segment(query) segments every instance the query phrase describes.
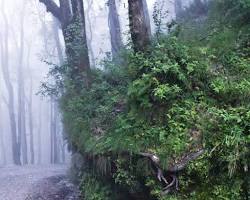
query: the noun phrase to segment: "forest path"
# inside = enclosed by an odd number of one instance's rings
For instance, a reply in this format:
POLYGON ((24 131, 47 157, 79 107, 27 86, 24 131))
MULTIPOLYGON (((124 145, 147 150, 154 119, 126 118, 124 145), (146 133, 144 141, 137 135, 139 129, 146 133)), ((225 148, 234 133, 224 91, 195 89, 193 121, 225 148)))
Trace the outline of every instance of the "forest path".
POLYGON ((75 186, 67 180, 66 175, 67 167, 63 165, 51 165, 47 166, 33 166, 17 167, 15 166, 0 168, 0 200, 62 200, 77 200, 78 192, 75 186))

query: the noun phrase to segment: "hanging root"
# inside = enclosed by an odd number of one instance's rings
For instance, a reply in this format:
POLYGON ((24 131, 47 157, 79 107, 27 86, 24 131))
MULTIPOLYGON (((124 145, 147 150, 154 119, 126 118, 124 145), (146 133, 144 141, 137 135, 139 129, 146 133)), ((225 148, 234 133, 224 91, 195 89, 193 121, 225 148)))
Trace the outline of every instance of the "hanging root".
POLYGON ((173 187, 174 186, 175 186, 175 190, 179 191, 179 182, 177 177, 175 174, 185 168, 189 162, 194 160, 200 156, 204 153, 204 150, 202 149, 196 152, 192 153, 191 153, 185 157, 177 164, 170 167, 166 170, 169 175, 172 179, 171 183, 169 183, 163 173, 163 171, 160 166, 160 158, 157 156, 153 154, 149 153, 139 153, 141 156, 149 158, 157 170, 157 177, 159 181, 164 183, 166 186, 163 188, 162 195, 165 195, 169 193, 173 187))
POLYGON ((179 190, 178 185, 178 177, 177 179, 176 175, 171 175, 172 180, 170 184, 168 184, 164 189, 163 187, 162 195, 164 195, 168 194, 171 190, 172 187, 175 186, 175 189, 178 190, 179 190))
POLYGON ((163 181, 164 183, 164 184, 168 185, 168 181, 166 179, 163 174, 163 171, 159 168, 157 167, 158 172, 157 175, 159 181, 163 181))

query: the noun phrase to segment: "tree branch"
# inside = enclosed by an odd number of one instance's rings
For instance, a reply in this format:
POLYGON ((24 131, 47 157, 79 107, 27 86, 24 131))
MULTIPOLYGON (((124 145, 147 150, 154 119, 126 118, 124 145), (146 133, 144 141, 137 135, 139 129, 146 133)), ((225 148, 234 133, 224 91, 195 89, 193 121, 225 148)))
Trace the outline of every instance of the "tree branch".
POLYGON ((196 159, 200 156, 205 152, 204 149, 202 149, 198 151, 193 153, 188 154, 182 161, 179 161, 181 162, 171 167, 169 167, 167 171, 170 172, 175 173, 184 169, 190 161, 192 161, 196 159))
POLYGON ((169 183, 163 173, 163 171, 160 166, 160 159, 157 155, 150 153, 148 153, 140 152, 139 155, 145 157, 149 158, 157 169, 157 177, 159 181, 163 182, 166 186, 163 188, 162 195, 164 195, 168 194, 173 186, 175 185, 175 189, 178 190, 178 179, 175 174, 180 171, 184 169, 188 164, 190 162, 196 159, 200 156, 205 152, 204 149, 202 149, 198 151, 193 153, 190 153, 180 161, 176 164, 174 164, 171 166, 166 170, 167 174, 169 174, 172 179, 171 183, 169 183))
MULTIPOLYGON (((168 172, 175 173, 182 170, 186 167, 189 162, 194 160, 200 156, 204 153, 204 149, 202 149, 196 152, 192 153, 189 154, 178 163, 172 166, 167 169, 168 172)), ((155 165, 159 166, 160 160, 160 158, 158 156, 151 153, 139 153, 139 155, 146 157, 148 157, 155 165)))
POLYGON ((47 12, 53 13, 52 14, 53 16, 57 18, 61 23, 62 21, 62 14, 59 6, 57 6, 57 4, 52 0, 38 0, 46 6, 47 12))

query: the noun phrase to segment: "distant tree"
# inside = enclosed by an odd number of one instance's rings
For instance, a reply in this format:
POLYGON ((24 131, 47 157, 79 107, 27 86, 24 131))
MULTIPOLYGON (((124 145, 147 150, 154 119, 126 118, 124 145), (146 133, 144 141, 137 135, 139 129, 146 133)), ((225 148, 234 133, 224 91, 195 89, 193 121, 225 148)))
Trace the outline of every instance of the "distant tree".
POLYGON ((209 6, 208 5, 208 0, 194 0, 194 4, 196 9, 196 16, 206 16, 208 13, 209 6))
POLYGON ((28 164, 28 157, 26 129, 26 114, 25 93, 25 88, 24 90, 25 85, 25 81, 23 72, 24 62, 24 47, 25 49, 24 40, 24 26, 26 2, 24 1, 22 4, 20 22, 20 31, 19 40, 16 46, 19 52, 17 65, 18 69, 17 80, 18 78, 18 133, 19 141, 21 146, 22 154, 23 164, 28 164))
POLYGON ((52 165, 53 164, 59 163, 60 158, 58 157, 60 156, 59 153, 58 134, 58 106, 56 101, 54 100, 56 99, 51 98, 50 107, 50 126, 51 148, 50 153, 51 151, 50 157, 52 165))
POLYGON ((210 2, 214 2, 213 1, 203 0, 194 0, 190 1, 190 5, 184 9, 183 6, 183 1, 179 0, 177 0, 176 9, 176 14, 178 19, 182 19, 184 20, 191 19, 198 20, 196 19, 201 19, 207 16, 208 16, 209 7, 210 2))
MULTIPOLYGON (((3 123, 2 122, 3 118, 1 116, 3 116, 2 113, 3 115, 2 105, 0 101, 0 148, 1 150, 0 157, 0 161, 2 162, 1 164, 5 165, 6 163, 6 153, 5 148, 4 137, 3 132, 4 134, 3 125, 2 127, 3 123)), ((7 101, 5 98, 6 102, 7 104, 7 101)))
POLYGON ((150 36, 152 33, 151 28, 151 24, 149 11, 148 7, 147 0, 143 0, 142 3, 143 1, 143 9, 146 22, 147 28, 148 29, 150 36))
POLYGON ((28 45, 27 65, 29 77, 29 95, 27 99, 27 105, 29 124, 28 123, 29 128, 29 132, 30 138, 29 142, 30 152, 30 160, 31 164, 35 164, 35 159, 34 142, 34 129, 33 116, 34 118, 33 111, 33 79, 31 70, 29 65, 30 55, 30 46, 28 45))
POLYGON ((88 27, 89 33, 87 36, 88 47, 91 59, 91 61, 94 68, 95 66, 95 62, 96 64, 95 57, 94 51, 92 46, 93 36, 92 24, 91 24, 94 19, 95 21, 95 17, 93 20, 93 17, 90 16, 90 12, 93 6, 93 0, 87 0, 87 1, 86 18, 88 23, 88 27))
POLYGON ((0 41, 1 63, 4 81, 7 89, 8 95, 8 101, 7 103, 9 114, 11 134, 12 151, 14 164, 19 165, 21 165, 21 161, 20 158, 21 154, 20 149, 20 142, 18 141, 17 132, 16 117, 15 113, 14 96, 14 91, 12 83, 10 79, 9 62, 9 28, 8 21, 4 8, 4 1, 1 1, 1 6, 0 6, 3 19, 4 23, 4 35, 0 35, 0 41))
POLYGON ((175 0, 174 3, 175 11, 176 19, 178 20, 181 16, 182 10, 183 12, 183 7, 182 0, 175 0))
POLYGON ((118 55, 123 45, 122 43, 121 30, 120 24, 119 17, 116 4, 116 0, 109 0, 108 3, 109 10, 108 19, 109 28, 111 44, 111 49, 113 57, 116 58, 118 55))
POLYGON ((40 100, 39 104, 38 117, 38 123, 37 132, 38 138, 37 142, 38 141, 37 145, 38 147, 37 162, 39 164, 41 164, 42 160, 42 137, 41 133, 42 129, 42 103, 40 100))
POLYGON ((58 56, 59 64, 62 65, 64 61, 63 54, 63 50, 60 39, 59 27, 58 20, 55 18, 54 17, 53 24, 53 35, 56 48, 57 56, 58 56))

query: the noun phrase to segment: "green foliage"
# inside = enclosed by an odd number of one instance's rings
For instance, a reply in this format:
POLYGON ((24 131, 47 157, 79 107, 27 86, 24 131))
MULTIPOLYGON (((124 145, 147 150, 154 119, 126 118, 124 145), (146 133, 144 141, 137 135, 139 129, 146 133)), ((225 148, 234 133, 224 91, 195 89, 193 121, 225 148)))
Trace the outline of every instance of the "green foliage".
MULTIPOLYGON (((188 47, 178 42, 176 37, 172 37, 170 38, 164 38, 154 46, 150 56, 146 55, 142 56, 137 54, 131 59, 130 68, 133 68, 140 65, 139 70, 140 76, 137 75, 129 89, 128 94, 132 102, 136 102, 135 108, 138 106, 142 109, 151 109, 153 105, 160 106, 171 105, 171 102, 184 98, 190 93, 195 90, 200 91, 198 90, 206 89, 207 85, 207 80, 210 76, 208 69, 207 63, 201 62, 189 53, 188 47)), ((205 57, 200 54, 200 58, 205 57)))
POLYGON ((82 199, 87 200, 111 200, 112 192, 111 188, 103 183, 102 182, 98 182, 96 178, 92 176, 87 176, 82 180, 81 187, 81 192, 82 199))
MULTIPOLYGON (((205 5, 206 11, 199 20, 195 20, 190 14, 195 5, 185 11, 184 16, 190 16, 190 23, 185 24, 182 29, 168 33, 165 37, 160 29, 149 50, 145 53, 128 53, 123 59, 126 66, 107 60, 103 61, 104 70, 92 70, 93 78, 90 89, 83 88, 79 93, 67 72, 67 68, 60 68, 58 79, 60 84, 60 90, 64 91, 61 98, 61 106, 67 139, 74 149, 85 155, 87 168, 82 183, 82 189, 86 200, 113 199, 120 199, 125 194, 134 199, 156 199, 161 200, 182 199, 245 199, 249 192, 247 175, 249 171, 250 153, 249 147, 250 141, 250 80, 249 11, 250 5, 249 0, 212 1, 205 5), (191 153, 201 149, 205 149, 205 153, 186 167, 178 176, 180 181, 180 191, 174 194, 162 196, 162 185, 156 177, 150 162, 146 159, 139 156, 139 152, 147 152, 157 154, 160 159, 160 167, 166 171, 175 163, 177 163, 191 153), (192 30, 184 27, 193 25, 192 30), (111 196, 111 191, 116 194, 111 196), (226 24, 225 18, 229 19, 226 24)), ((164 23, 158 19, 161 13, 155 13, 155 19, 159 27, 164 23)))
POLYGON ((130 168, 133 166, 128 166, 128 170, 127 168, 126 170, 127 160, 121 159, 122 158, 116 160, 116 169, 117 167, 116 173, 113 174, 113 176, 115 183, 120 185, 132 188, 135 187, 135 183, 134 179, 135 179, 131 173, 132 169, 130 168))

